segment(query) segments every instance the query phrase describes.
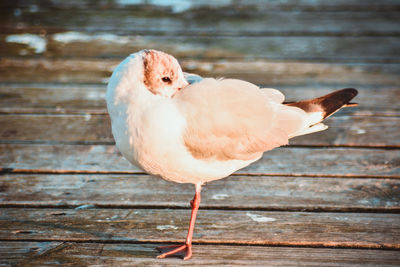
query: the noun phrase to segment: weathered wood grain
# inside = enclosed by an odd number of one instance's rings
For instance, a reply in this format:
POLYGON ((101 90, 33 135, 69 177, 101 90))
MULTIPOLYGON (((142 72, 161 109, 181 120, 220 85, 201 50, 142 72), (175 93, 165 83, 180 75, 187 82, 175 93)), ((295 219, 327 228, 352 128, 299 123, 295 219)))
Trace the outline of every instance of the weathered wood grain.
POLYGON ((21 0, 0 2, 0 188, 0 265, 77 265, 140 265, 151 266, 187 264, 197 265, 340 266, 400 266, 400 174, 399 133, 400 13, 400 2, 392 0, 334 0, 222 1, 188 0, 157 4, 153 1, 103 1, 21 0), (124 160, 113 145, 104 99, 105 85, 113 69, 125 56, 142 48, 156 48, 174 54, 182 63, 184 70, 207 76, 240 78, 267 87, 277 87, 287 94, 287 100, 315 97, 332 90, 350 86, 359 89, 359 108, 343 111, 326 122, 331 126, 328 131, 292 140, 295 147, 280 148, 265 154, 260 161, 226 179, 213 182, 203 188, 201 208, 195 231, 194 259, 188 263, 177 259, 156 260, 154 248, 161 243, 182 242, 186 234, 190 211, 188 202, 194 191, 191 184, 175 184, 144 174, 124 160), (11 34, 24 34, 36 42, 26 44, 10 41, 11 34), (34 45, 44 44, 43 50, 34 45))
MULTIPOLYGON (((364 211, 394 212, 400 210, 400 179, 356 179, 285 177, 232 176, 226 179, 212 182, 203 187, 201 208, 232 209, 298 211, 364 211)), ((83 205, 93 205, 97 207, 121 207, 129 208, 136 207, 189 207, 189 200, 193 198, 194 190, 193 184, 174 184, 159 178, 146 175, 81 175, 7 174, 0 176, 0 206, 5 207, 13 206, 28 207, 77 207, 83 205)))
MULTIPOLYGON (((201 210, 198 214, 194 236, 194 242, 205 243, 304 246, 366 248, 385 248, 400 249, 399 239, 400 235, 400 214, 354 213, 317 213, 295 212, 238 211, 218 210, 201 210)), ((97 241, 156 242, 181 242, 185 238, 190 210, 155 209, 30 209, 22 213, 21 209, 9 208, 1 208, 0 213, 0 238, 4 241, 26 240, 59 241, 97 241)))
MULTIPOLYGON (((102 84, 38 84, 4 83, 0 85, 0 113, 73 113, 96 114, 103 114, 107 113, 105 101, 106 86, 102 84)), ((314 98, 345 87, 355 86, 359 92, 355 101, 361 104, 356 108, 352 108, 344 109, 334 115, 335 117, 343 115, 400 115, 400 87, 386 87, 362 85, 360 86, 343 83, 339 84, 311 84, 307 87, 301 86, 290 86, 283 84, 276 84, 276 88, 282 91, 286 96, 286 100, 291 101, 314 98)), ((270 85, 259 85, 266 88, 270 85)))
MULTIPOLYGON (((399 3, 395 0, 382 0, 378 2, 373 0, 366 0, 362 1, 354 0, 334 0, 327 2, 323 0, 289 0, 281 1, 263 2, 256 0, 249 0, 221 1, 212 2, 205 0, 187 0, 185 5, 181 7, 182 11, 189 11, 203 8, 209 10, 221 9, 230 11, 229 8, 235 8, 237 12, 249 10, 254 12, 277 11, 333 11, 337 12, 344 11, 399 11, 400 7, 399 3)), ((134 10, 145 10, 152 9, 150 7, 162 10, 180 13, 179 9, 173 8, 178 6, 182 3, 173 1, 160 3, 153 1, 150 2, 146 0, 136 1, 102 1, 80 0, 71 0, 67 2, 60 0, 54 0, 44 3, 39 0, 19 0, 18 5, 21 9, 33 12, 37 11, 42 8, 55 10, 62 9, 66 10, 70 9, 74 10, 81 9, 107 10, 111 9, 134 10), (36 9, 31 7, 36 5, 36 9)), ((10 11, 8 9, 16 7, 15 2, 4 1, 0 4, 4 11, 10 11)))
POLYGON ((149 9, 145 10, 139 8, 131 9, 108 10, 104 12, 91 9, 47 9, 43 5, 39 5, 37 12, 31 12, 22 9, 22 16, 10 16, 7 21, 0 26, 1 32, 8 34, 27 32, 34 33, 53 33, 69 31, 88 32, 108 32, 124 35, 173 35, 177 36, 186 35, 237 36, 237 35, 254 36, 379 36, 389 35, 394 36, 400 35, 399 22, 395 19, 400 12, 393 11, 381 12, 361 11, 352 13, 346 12, 327 12, 327 10, 306 12, 291 11, 287 12, 283 11, 278 12, 270 10, 264 11, 254 9, 250 10, 239 9, 233 10, 222 9, 196 10, 190 10, 184 14, 174 14, 166 10, 149 9))
POLYGON ((352 3, 340 3, 339 11, 353 9, 359 12, 327 12, 337 9, 336 3, 297 2, 268 4, 256 2, 226 2, 217 4, 186 2, 186 6, 177 3, 154 5, 145 4, 129 5, 108 3, 76 3, 66 5, 62 3, 41 3, 27 1, 12 5, 5 5, 2 10, 6 14, 0 22, 2 35, 0 39, 0 55, 9 56, 44 54, 48 56, 103 57, 121 57, 133 51, 150 47, 164 50, 182 57, 235 58, 249 57, 284 59, 291 58, 341 61, 358 60, 398 61, 400 53, 398 49, 399 37, 398 5, 392 2, 364 4, 352 3), (35 49, 34 45, 16 44, 5 35, 18 32, 23 33, 29 32, 37 34, 36 38, 47 44, 45 49, 35 49), (108 12, 98 12, 105 7, 108 12), (380 46, 376 45, 378 35, 380 46), (89 44, 91 49, 85 49, 89 44))
MULTIPOLYGON (((106 102, 105 103, 106 86, 103 84, 82 85, 74 84, 0 84, 0 112, 5 113, 78 113, 104 114, 107 113, 106 102)), ((388 100, 393 98, 389 97, 388 100)))
POLYGON ((95 142, 113 144, 114 142, 111 131, 110 119, 108 115, 89 115, 4 115, 0 115, 0 124, 3 125, 0 129, 0 140, 49 141, 53 141, 87 143, 95 142))
MULTIPOLYGON (((206 77, 215 77, 238 78, 262 85, 273 86, 277 84, 289 86, 307 86, 325 83, 325 84, 348 85, 344 87, 363 85, 369 87, 378 86, 398 87, 399 81, 400 64, 369 64, 353 63, 341 64, 298 62, 288 62, 259 60, 255 61, 228 61, 222 60, 216 61, 182 60, 181 64, 184 71, 196 73, 206 77)), ((23 83, 44 82, 71 83, 106 83, 111 75, 113 69, 120 63, 122 59, 47 59, 43 58, 33 59, 0 58, 0 82, 19 82, 23 83)))
MULTIPOLYGON (((257 162, 237 172, 238 174, 255 175, 282 175, 305 176, 374 177, 387 177, 400 178, 400 155, 398 150, 354 148, 313 148, 301 147, 295 148, 281 147, 268 152, 257 162)), ((48 172, 63 173, 68 172, 101 173, 142 173, 142 171, 134 167, 118 153, 116 147, 112 145, 35 145, 13 144, 0 144, 0 166, 3 171, 28 172, 32 171, 39 172, 48 172)))
POLYGON ((115 33, 132 35, 132 33, 165 35, 172 34, 181 35, 181 33, 223 35, 244 33, 248 35, 253 33, 266 35, 275 33, 279 35, 292 34, 302 35, 313 34, 348 34, 352 35, 394 34, 399 33, 399 24, 395 17, 400 9, 399 4, 391 1, 379 2, 368 1, 369 5, 356 1, 336 3, 332 3, 309 1, 278 1, 270 2, 248 1, 226 1, 222 2, 196 1, 187 1, 183 4, 176 2, 157 4, 157 2, 128 3, 120 2, 116 3, 109 1, 104 3, 85 1, 81 2, 77 1, 68 2, 58 1, 44 3, 39 1, 19 1, 17 5, 4 5, 1 10, 5 13, 2 32, 30 31, 53 32, 62 30, 111 32, 115 33))
MULTIPOLYGON (((75 57, 79 58, 86 57, 124 57, 136 51, 149 48, 165 51, 182 58, 210 58, 241 59, 250 57, 260 59, 287 59, 348 62, 353 61, 389 61, 398 62, 400 58, 400 36, 383 36, 379 37, 380 46, 376 45, 377 37, 327 36, 320 36, 314 37, 302 36, 219 36, 189 35, 185 36, 179 35, 167 36, 151 35, 124 36, 97 34, 75 33, 71 40, 58 42, 53 40, 64 40, 70 39, 69 32, 65 34, 42 40, 48 44, 43 52, 45 56, 54 57, 75 57)), ((32 46, 6 42, 6 36, 2 35, 0 39, 0 56, 34 55, 36 53, 41 53, 32 46)), ((37 38, 43 38, 38 35, 37 38)))
MULTIPOLYGON (((89 143, 114 144, 114 140, 112 136, 109 115, 89 115, 0 115, 0 143, 16 142, 20 141, 38 143, 53 142, 66 143, 89 143)), ((327 119, 325 122, 330 128, 326 131, 294 138, 289 143, 293 145, 326 146, 398 147, 400 148, 400 117, 371 117, 335 116, 327 119), (382 132, 387 133, 382 136, 382 132)))
POLYGON ((325 124, 329 126, 329 127, 326 131, 304 136, 297 137, 290 141, 290 144, 297 145, 307 145, 324 146, 328 144, 332 146, 341 146, 341 145, 354 147, 361 146, 371 146, 382 147, 387 146, 396 147, 400 147, 399 139, 400 142, 400 128, 397 132, 397 125, 400 125, 400 118, 396 117, 389 118, 387 117, 361 117, 340 116, 336 117, 331 117, 325 120, 325 124), (385 131, 385 135, 381 134, 385 131))
POLYGON ((262 246, 203 245, 193 245, 194 254, 190 262, 175 258, 159 260, 155 259, 158 254, 155 248, 159 244, 127 244, 121 243, 113 244, 91 243, 57 242, 8 242, 0 242, 0 264, 7 265, 38 265, 43 266, 52 265, 56 262, 64 266, 86 266, 90 265, 123 266, 128 266, 133 264, 143 266, 175 266, 180 265, 195 266, 217 266, 221 265, 238 266, 249 265, 256 266, 260 264, 270 266, 322 266, 398 266, 400 262, 398 251, 366 249, 350 249, 309 248, 274 247, 262 246))

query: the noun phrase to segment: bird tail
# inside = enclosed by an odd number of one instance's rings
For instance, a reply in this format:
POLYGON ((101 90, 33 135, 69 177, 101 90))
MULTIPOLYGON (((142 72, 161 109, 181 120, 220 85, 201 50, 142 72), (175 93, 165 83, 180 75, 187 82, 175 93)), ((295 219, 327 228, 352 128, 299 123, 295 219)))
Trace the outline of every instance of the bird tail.
POLYGON ((305 111, 309 116, 310 122, 309 127, 300 132, 297 133, 292 137, 306 134, 324 130, 328 127, 321 122, 325 119, 344 107, 349 107, 356 106, 359 104, 350 102, 358 93, 357 89, 349 88, 345 88, 317 98, 296 102, 288 102, 282 103, 288 106, 292 106, 297 107, 305 111))

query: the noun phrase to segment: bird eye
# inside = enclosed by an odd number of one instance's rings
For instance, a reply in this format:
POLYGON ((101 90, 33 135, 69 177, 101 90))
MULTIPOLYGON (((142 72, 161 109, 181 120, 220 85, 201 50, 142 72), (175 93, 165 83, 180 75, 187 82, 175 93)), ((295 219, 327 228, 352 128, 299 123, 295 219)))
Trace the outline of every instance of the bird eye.
POLYGON ((165 76, 166 77, 162 77, 162 81, 165 83, 170 83, 171 81, 171 79, 169 77, 165 76))

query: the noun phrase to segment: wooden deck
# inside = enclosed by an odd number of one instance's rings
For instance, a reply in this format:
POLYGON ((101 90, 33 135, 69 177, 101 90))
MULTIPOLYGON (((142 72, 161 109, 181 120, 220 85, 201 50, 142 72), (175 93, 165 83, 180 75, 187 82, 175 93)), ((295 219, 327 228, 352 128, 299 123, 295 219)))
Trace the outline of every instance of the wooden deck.
POLYGON ((27 266, 148 265, 171 266, 177 265, 326 266, 400 266, 400 2, 392 0, 356 0, 220 1, 171 1, 171 6, 130 5, 125 1, 61 1, 20 0, 0 2, 0 266, 27 266), (115 149, 104 99, 107 80, 115 66, 128 54, 144 48, 155 48, 176 55, 185 70, 207 76, 232 77, 248 80, 261 86, 278 88, 286 94, 288 100, 315 97, 335 89, 353 87, 359 89, 359 107, 341 111, 326 121, 330 128, 326 131, 294 139, 291 145, 268 152, 261 160, 225 179, 205 185, 194 235, 194 256, 188 263, 174 257, 157 261, 156 246, 184 241, 190 216, 189 201, 195 192, 192 185, 171 183, 145 174, 130 165, 115 149))

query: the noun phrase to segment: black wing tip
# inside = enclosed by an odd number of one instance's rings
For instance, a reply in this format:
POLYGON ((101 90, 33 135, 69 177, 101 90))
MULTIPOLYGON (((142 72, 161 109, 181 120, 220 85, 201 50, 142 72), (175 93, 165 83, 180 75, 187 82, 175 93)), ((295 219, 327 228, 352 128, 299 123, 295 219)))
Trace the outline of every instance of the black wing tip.
POLYGON ((345 88, 337 91, 335 92, 345 92, 347 94, 352 96, 353 99, 357 94, 358 96, 358 90, 354 88, 345 88))
POLYGON ((358 90, 354 88, 345 88, 333 92, 327 95, 321 97, 318 99, 324 100, 328 100, 328 101, 332 100, 335 102, 341 103, 343 105, 348 103, 358 94, 358 90))
POLYGON ((291 106, 295 106, 302 109, 307 112, 311 112, 315 111, 316 107, 319 107, 319 110, 323 112, 323 119, 331 115, 343 107, 353 107, 359 105, 356 103, 349 102, 358 94, 358 90, 354 88, 345 88, 343 89, 337 90, 326 95, 313 99, 296 102, 284 102, 284 104, 291 106))
POLYGON ((328 117, 343 107, 353 107, 359 105, 356 103, 351 103, 350 101, 358 94, 358 90, 354 88, 343 88, 345 89, 338 90, 331 93, 320 98, 319 99, 319 103, 324 111, 324 120, 327 116, 328 117))

